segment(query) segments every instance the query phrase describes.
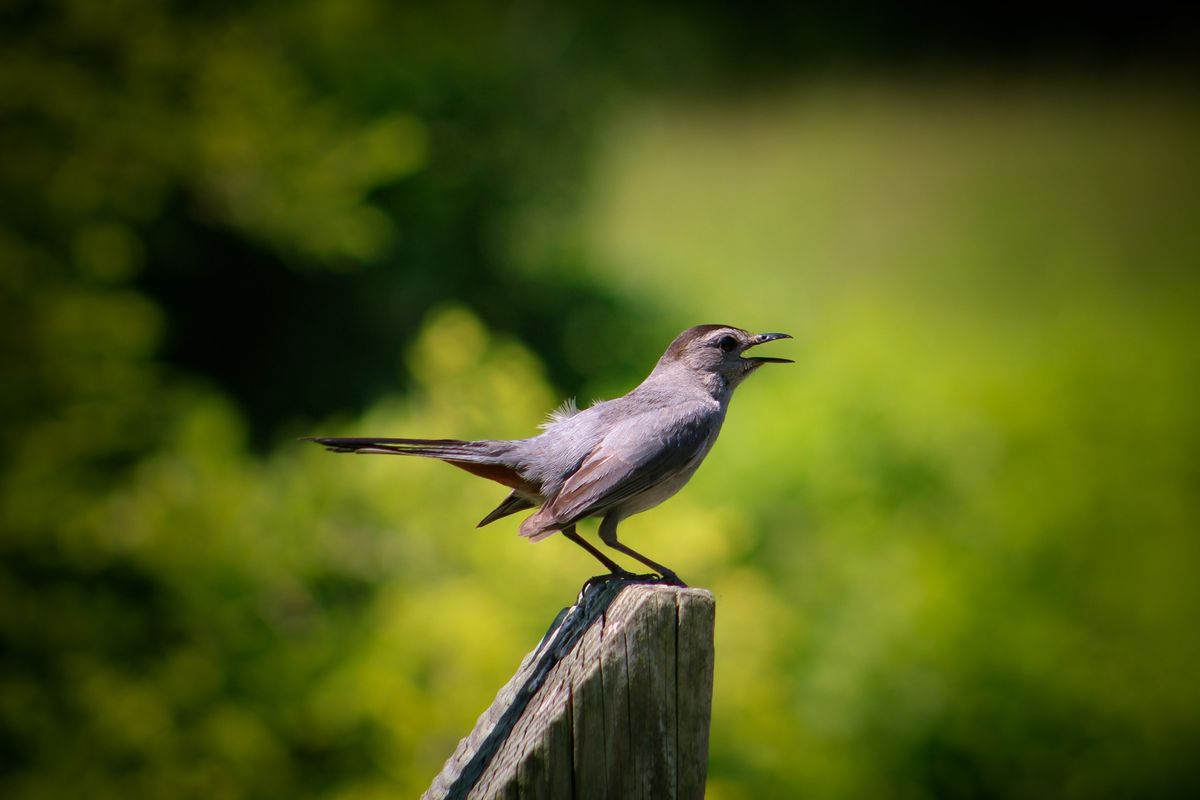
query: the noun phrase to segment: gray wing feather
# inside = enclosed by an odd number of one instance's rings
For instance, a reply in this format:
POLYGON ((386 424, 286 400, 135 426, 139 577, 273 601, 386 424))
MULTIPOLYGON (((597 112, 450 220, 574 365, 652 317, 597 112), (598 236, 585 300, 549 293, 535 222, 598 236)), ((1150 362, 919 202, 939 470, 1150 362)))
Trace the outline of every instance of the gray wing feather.
POLYGON ((543 510, 544 515, 566 524, 604 512, 674 476, 704 451, 709 443, 712 427, 708 413, 692 413, 679 416, 656 430, 646 425, 645 418, 635 417, 615 427, 587 457, 543 510))

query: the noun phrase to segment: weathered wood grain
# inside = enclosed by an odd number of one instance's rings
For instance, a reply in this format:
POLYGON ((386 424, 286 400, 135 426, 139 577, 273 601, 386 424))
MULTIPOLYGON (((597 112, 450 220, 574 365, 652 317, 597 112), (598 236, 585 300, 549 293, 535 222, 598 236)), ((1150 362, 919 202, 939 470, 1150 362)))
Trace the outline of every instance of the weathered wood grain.
POLYGON ((427 800, 491 798, 591 800, 595 798, 703 798, 711 705, 715 603, 709 591, 616 580, 588 585, 575 606, 565 609, 452 755, 423 797, 427 800))
POLYGON ((714 661, 714 648, 715 604, 711 602, 685 602, 678 605, 676 657, 677 687, 676 701, 678 741, 677 758, 677 796, 681 798, 704 797, 710 726, 714 661))

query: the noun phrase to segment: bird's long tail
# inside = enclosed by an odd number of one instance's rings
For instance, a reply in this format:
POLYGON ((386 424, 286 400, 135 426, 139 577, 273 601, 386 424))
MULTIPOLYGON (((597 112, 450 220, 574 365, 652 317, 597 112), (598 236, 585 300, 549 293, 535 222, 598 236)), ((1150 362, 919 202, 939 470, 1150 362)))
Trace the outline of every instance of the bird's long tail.
POLYGON ((486 441, 471 441, 448 439, 383 438, 360 437, 306 437, 306 440, 315 442, 334 452, 366 454, 410 455, 436 458, 444 460, 456 460, 487 463, 495 460, 498 442, 486 441))
POLYGON ((510 442, 487 440, 473 441, 445 439, 380 438, 362 437, 306 437, 306 440, 315 442, 334 452, 365 454, 407 455, 439 459, 479 476, 492 480, 526 494, 537 495, 538 488, 522 477, 506 457, 512 446, 510 442))

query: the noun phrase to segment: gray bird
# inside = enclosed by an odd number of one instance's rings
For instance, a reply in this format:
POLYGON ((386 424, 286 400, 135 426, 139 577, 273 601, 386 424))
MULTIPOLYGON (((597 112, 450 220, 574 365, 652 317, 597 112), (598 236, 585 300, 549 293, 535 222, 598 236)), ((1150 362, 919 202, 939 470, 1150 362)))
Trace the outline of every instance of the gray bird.
POLYGON ((558 532, 586 550, 616 576, 631 577, 628 571, 577 534, 576 525, 587 517, 602 517, 598 535, 607 546, 634 558, 658 573, 667 582, 685 586, 674 572, 618 541, 617 528, 622 519, 654 507, 676 493, 686 484, 717 440, 734 389, 751 373, 765 363, 792 363, 789 359, 745 356, 744 351, 754 346, 790 336, 782 333, 753 334, 733 326, 709 324, 686 329, 672 342, 647 378, 627 395, 579 410, 571 400, 550 415, 541 434, 528 439, 467 441, 447 439, 371 438, 309 438, 335 452, 433 457, 513 489, 506 499, 478 523, 479 527, 519 511, 541 506, 520 525, 520 535, 536 542, 558 532))

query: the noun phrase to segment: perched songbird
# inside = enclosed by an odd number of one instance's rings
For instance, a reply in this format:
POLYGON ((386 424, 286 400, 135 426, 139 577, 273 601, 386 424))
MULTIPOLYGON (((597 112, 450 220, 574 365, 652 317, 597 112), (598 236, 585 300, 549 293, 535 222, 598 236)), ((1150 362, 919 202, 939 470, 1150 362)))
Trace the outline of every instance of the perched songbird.
POLYGON ((618 541, 616 528, 622 519, 654 507, 676 493, 686 484, 717 440, 734 389, 751 373, 765 363, 791 363, 789 359, 745 356, 744 352, 753 346, 791 336, 780 333, 753 334, 732 326, 711 324, 692 327, 678 335, 643 382, 623 397, 596 403, 581 411, 570 401, 551 414, 541 434, 528 439, 467 441, 447 439, 371 438, 310 438, 336 452, 419 456, 435 458, 512 488, 508 497, 479 523, 479 527, 518 511, 538 507, 520 526, 520 535, 537 542, 559 531, 599 560, 616 576, 631 574, 579 535, 575 525, 587 517, 602 517, 598 535, 606 545, 639 560, 673 584, 684 585, 674 572, 618 541))

